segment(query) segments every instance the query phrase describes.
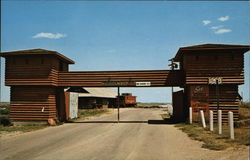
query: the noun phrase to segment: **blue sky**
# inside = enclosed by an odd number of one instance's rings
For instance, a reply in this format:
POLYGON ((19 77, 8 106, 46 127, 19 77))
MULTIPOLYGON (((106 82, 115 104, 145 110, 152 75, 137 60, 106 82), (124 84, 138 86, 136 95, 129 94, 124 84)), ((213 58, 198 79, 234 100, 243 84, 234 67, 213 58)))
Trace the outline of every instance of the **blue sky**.
MULTIPOLYGON (((169 2, 163 1, 152 2, 148 1, 140 1, 136 2, 128 1, 117 2, 113 1, 102 1, 98 2, 80 1, 55 1, 51 2, 47 1, 38 1, 34 2, 28 1, 2 1, 1 34, 2 51, 36 48, 41 48, 55 50, 63 54, 76 61, 76 64, 71 66, 69 70, 119 70, 168 69, 168 59, 172 58, 176 53, 179 47, 207 43, 240 44, 250 44, 250 3, 246 1, 236 2, 205 2, 191 1, 181 2, 173 1, 169 2)), ((122 88, 122 92, 132 92, 138 96, 139 101, 150 102, 171 102, 170 88, 122 88)), ((250 57, 248 52, 245 56, 245 74, 246 84, 240 87, 240 93, 243 92, 244 98, 249 98, 249 65, 250 57)), ((8 87, 2 87, 2 101, 9 101, 9 96, 8 87)))

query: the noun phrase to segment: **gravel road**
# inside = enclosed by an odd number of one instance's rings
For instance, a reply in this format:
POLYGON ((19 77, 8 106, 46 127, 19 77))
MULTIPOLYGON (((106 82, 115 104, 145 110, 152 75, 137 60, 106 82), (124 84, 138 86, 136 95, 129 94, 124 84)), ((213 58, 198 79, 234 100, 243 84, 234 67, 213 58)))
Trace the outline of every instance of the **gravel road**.
POLYGON ((231 160, 229 159, 236 160, 246 160, 248 157, 248 148, 233 149, 229 149, 225 151, 212 151, 207 149, 201 148, 202 143, 197 141, 191 140, 186 134, 174 127, 174 124, 161 124, 161 118, 160 114, 163 113, 162 109, 121 109, 121 123, 115 123, 117 118, 116 111, 102 116, 76 123, 70 123, 59 126, 47 128, 31 132, 13 136, 5 137, 1 137, 0 148, 0 159, 3 160, 84 160, 231 160))

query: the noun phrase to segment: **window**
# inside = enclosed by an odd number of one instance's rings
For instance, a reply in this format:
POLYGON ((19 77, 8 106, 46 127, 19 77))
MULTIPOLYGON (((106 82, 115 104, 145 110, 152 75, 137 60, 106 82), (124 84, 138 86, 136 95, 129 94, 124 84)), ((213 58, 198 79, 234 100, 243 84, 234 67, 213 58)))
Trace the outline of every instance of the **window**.
POLYGON ((41 64, 44 64, 44 59, 42 57, 41 62, 41 64))
POLYGON ((29 60, 27 59, 25 59, 25 64, 29 64, 29 60))
POLYGON ((63 66, 63 62, 60 61, 59 66, 59 71, 63 71, 64 67, 63 66))
POLYGON ((199 60, 199 56, 196 55, 195 58, 196 62, 197 61, 199 60))
POLYGON ((231 60, 234 60, 235 58, 233 54, 231 57, 231 60))
POLYGON ((214 60, 218 60, 218 56, 216 54, 214 57, 214 60))
POLYGON ((14 63, 12 64, 16 64, 16 59, 14 57, 12 62, 14 63))

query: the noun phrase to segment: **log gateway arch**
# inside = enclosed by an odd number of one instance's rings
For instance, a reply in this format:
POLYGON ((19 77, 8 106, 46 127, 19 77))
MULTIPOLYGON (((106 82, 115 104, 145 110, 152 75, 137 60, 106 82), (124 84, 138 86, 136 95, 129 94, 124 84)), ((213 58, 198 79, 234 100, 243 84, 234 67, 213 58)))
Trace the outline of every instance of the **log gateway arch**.
MULTIPOLYGON (((198 113, 201 109, 205 111, 205 115, 208 116, 208 110, 215 110, 219 107, 222 111, 223 119, 225 122, 228 111, 233 111, 235 120, 238 120, 238 110, 240 97, 238 93, 238 86, 244 83, 244 55, 250 48, 250 46, 246 45, 205 44, 179 48, 178 52, 171 61, 180 63, 178 69, 170 70, 145 70, 123 71, 69 71, 68 66, 75 63, 72 60, 57 52, 43 49, 37 49, 13 51, 0 53, 0 56, 6 58, 5 69, 5 85, 10 87, 11 92, 10 99, 11 103, 10 108, 10 119, 14 121, 45 121, 52 119, 62 121, 66 120, 66 110, 64 89, 70 87, 74 90, 78 90, 79 87, 140 87, 144 86, 151 87, 170 87, 172 86, 184 88, 182 91, 174 92, 172 96, 173 102, 174 115, 177 120, 185 120, 188 116, 188 108, 192 107, 193 120, 199 121, 198 113)), ((213 118, 217 119, 216 114, 213 118)))

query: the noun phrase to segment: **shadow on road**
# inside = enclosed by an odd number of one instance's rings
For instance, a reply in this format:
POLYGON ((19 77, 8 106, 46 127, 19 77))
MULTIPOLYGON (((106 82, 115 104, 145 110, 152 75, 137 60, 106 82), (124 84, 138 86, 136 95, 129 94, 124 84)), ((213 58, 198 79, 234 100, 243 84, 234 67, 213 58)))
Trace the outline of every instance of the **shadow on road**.
MULTIPOLYGON (((119 123, 141 123, 156 124, 173 124, 175 123, 171 120, 150 120, 146 121, 119 121, 119 123)), ((96 124, 101 123, 118 123, 118 121, 77 121, 73 122, 75 121, 71 121, 67 123, 98 123, 96 124)))

